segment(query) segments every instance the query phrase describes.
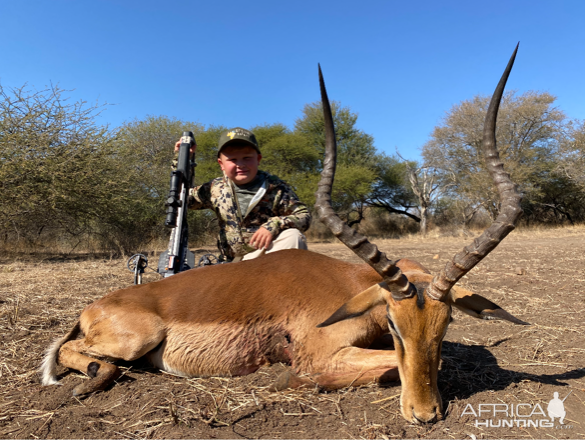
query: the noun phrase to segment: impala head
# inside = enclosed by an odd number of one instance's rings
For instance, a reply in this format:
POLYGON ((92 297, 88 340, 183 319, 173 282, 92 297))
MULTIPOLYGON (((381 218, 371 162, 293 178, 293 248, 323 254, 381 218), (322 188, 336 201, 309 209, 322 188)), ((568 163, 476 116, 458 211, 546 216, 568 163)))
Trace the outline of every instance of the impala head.
POLYGON ((345 304, 319 326, 325 326, 360 315, 381 304, 386 304, 389 328, 394 340, 402 388, 401 399, 401 411, 405 419, 417 423, 433 422, 443 417, 442 403, 437 382, 442 342, 447 330, 453 306, 474 317, 486 319, 503 319, 519 324, 525 324, 485 298, 454 285, 492 250, 512 230, 521 213, 520 204, 521 197, 509 176, 503 169, 495 144, 496 119, 499 105, 517 50, 517 46, 493 95, 485 120, 483 145, 487 166, 500 195, 501 212, 493 223, 482 235, 456 255, 436 277, 420 271, 404 272, 363 236, 343 223, 332 209, 330 195, 335 171, 336 151, 335 135, 331 111, 320 68, 319 72, 326 133, 326 153, 322 175, 317 194, 316 207, 320 218, 337 237, 380 274, 384 281, 358 295, 345 304))

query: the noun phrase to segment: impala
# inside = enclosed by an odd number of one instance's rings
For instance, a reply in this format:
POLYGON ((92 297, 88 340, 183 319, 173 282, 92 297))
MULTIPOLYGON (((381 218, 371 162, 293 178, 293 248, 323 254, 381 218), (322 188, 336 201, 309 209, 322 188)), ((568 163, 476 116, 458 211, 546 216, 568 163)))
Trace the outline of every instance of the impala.
POLYGON ((343 223, 331 208, 330 194, 335 170, 336 143, 331 111, 320 68, 319 75, 326 130, 326 154, 316 204, 319 215, 336 236, 369 265, 353 264, 308 251, 287 249, 252 260, 193 269, 165 279, 116 291, 87 306, 71 331, 48 348, 41 367, 43 385, 57 384, 56 364, 88 373, 90 378, 73 389, 74 396, 106 389, 121 374, 112 360, 133 360, 144 357, 161 370, 183 376, 238 376, 252 373, 266 363, 283 362, 292 365, 292 371, 280 377, 275 384, 276 390, 308 383, 331 389, 374 382, 402 381, 401 412, 406 420, 419 423, 433 422, 443 417, 442 404, 437 385, 441 348, 453 306, 477 318, 506 320, 519 324, 525 324, 485 298, 459 287, 454 284, 491 251, 510 232, 521 213, 519 193, 500 162, 495 143, 496 116, 503 91, 516 54, 516 48, 495 91, 485 120, 483 141, 487 165, 500 195, 501 211, 493 224, 478 238, 454 257, 439 274, 433 277, 420 263, 405 259, 392 262, 364 237, 343 223), (379 337, 388 332, 392 334, 395 350, 375 350, 368 347, 379 337))

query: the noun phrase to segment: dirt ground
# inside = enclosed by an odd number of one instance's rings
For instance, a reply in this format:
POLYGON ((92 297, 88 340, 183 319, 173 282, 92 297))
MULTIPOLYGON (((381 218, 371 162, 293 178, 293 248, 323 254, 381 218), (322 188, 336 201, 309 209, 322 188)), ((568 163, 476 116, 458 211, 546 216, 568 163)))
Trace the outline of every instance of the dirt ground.
MULTIPOLYGON (((373 385, 328 392, 301 390, 271 393, 268 388, 285 366, 267 366, 252 375, 236 378, 185 379, 156 371, 141 363, 123 364, 124 375, 111 388, 82 399, 72 398, 71 389, 85 378, 82 374, 59 368, 63 386, 41 387, 37 371, 44 350, 52 340, 65 334, 75 322, 84 306, 110 291, 130 285, 133 279, 123 260, 89 258, 84 256, 24 255, 0 257, 0 439, 110 438, 117 439, 194 439, 392 439, 396 438, 467 439, 585 439, 585 227, 552 230, 515 232, 461 281, 463 286, 485 296, 532 325, 523 326, 497 321, 481 321, 456 312, 444 342, 439 384, 447 417, 436 424, 420 426, 406 422, 399 413, 400 383, 393 383, 385 387, 373 385), (563 401, 566 414, 563 426, 556 419, 553 427, 541 427, 550 420, 545 414, 555 391, 563 401)), ((462 238, 413 239, 407 240, 383 240, 376 243, 390 258, 409 257, 420 261, 434 273, 440 270, 447 260, 471 240, 462 238)), ((340 244, 311 244, 311 250, 345 260, 358 261, 340 244)), ((145 282, 157 279, 159 275, 146 273, 145 282)))

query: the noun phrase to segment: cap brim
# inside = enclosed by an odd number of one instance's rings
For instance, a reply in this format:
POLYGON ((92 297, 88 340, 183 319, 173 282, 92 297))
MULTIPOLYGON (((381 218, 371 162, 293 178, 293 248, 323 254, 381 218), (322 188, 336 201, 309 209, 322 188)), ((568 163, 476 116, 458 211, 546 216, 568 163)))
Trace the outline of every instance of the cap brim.
POLYGON ((259 150, 258 146, 246 140, 235 138, 237 139, 230 140, 226 142, 220 147, 218 151, 218 155, 225 147, 235 144, 244 144, 249 146, 253 148, 260 154, 260 150, 259 150))

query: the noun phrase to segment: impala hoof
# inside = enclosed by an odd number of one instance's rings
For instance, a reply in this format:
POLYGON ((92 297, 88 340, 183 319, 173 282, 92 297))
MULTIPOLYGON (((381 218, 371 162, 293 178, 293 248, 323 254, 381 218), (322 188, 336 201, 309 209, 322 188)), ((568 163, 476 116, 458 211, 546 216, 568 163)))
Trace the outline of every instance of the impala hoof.
POLYGON ((76 397, 88 394, 89 393, 93 391, 89 390, 88 389, 85 383, 83 383, 78 385, 73 389, 72 394, 75 398, 76 397))
POLYGON ((297 375, 290 371, 286 371, 281 374, 276 380, 273 385, 269 387, 269 391, 272 392, 282 391, 288 389, 295 389, 306 386, 313 386, 313 383, 306 379, 301 378, 297 375))
POLYGON ((105 363, 100 364, 96 362, 88 363, 87 372, 90 377, 90 379, 76 386, 73 390, 73 396, 77 396, 89 394, 98 391, 104 390, 117 378, 121 375, 121 374, 117 366, 111 364, 105 363))

